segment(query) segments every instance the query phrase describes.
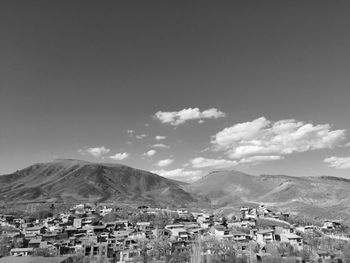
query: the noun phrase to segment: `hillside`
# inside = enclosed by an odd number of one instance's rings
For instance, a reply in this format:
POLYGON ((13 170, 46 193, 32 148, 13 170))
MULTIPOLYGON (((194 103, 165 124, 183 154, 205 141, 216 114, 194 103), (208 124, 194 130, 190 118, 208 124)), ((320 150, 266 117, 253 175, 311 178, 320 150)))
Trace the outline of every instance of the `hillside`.
POLYGON ((281 175, 268 175, 254 176, 235 171, 222 171, 218 172, 213 172, 187 187, 187 191, 192 193, 209 197, 213 205, 217 207, 233 206, 246 203, 255 204, 262 203, 279 208, 283 210, 301 212, 315 216, 333 218, 339 217, 344 218, 350 216, 350 180, 342 178, 330 177, 296 177, 281 175))
POLYGON ((183 185, 155 174, 145 171, 118 164, 97 163, 93 163, 77 160, 65 159, 63 160, 56 160, 52 162, 35 164, 24 169, 11 174, 0 176, 0 199, 6 201, 40 201, 44 200, 61 201, 87 201, 91 202, 100 201, 128 201, 140 203, 171 205, 184 205, 197 200, 193 196, 182 189, 183 185))
POLYGON ((118 164, 94 163, 77 160, 65 159, 46 163, 35 164, 11 174, 0 176, 0 200, 7 202, 38 202, 42 201, 75 202, 95 202, 112 201, 154 205, 203 207, 208 205, 208 200, 214 208, 221 209, 222 211, 236 209, 245 204, 255 205, 263 203, 267 205, 284 211, 298 212, 315 217, 326 218, 350 218, 350 180, 346 179, 326 176, 320 177, 295 177, 283 175, 265 175, 255 176, 236 171, 219 171, 213 172, 191 184, 171 180, 149 172, 118 164))

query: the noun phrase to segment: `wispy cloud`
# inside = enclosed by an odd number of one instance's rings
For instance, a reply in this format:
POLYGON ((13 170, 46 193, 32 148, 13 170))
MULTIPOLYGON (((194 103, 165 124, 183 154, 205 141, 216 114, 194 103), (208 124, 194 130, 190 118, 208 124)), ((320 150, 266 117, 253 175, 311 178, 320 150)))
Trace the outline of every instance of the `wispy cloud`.
POLYGON ((329 166, 330 167, 338 169, 350 169, 350 157, 337 157, 334 156, 324 159, 324 162, 328 164, 329 166))
POLYGON ((151 157, 155 155, 156 154, 156 150, 150 149, 152 150, 150 150, 143 154, 146 156, 151 157))
POLYGON ((182 168, 177 168, 179 169, 169 170, 163 170, 165 169, 151 171, 151 172, 162 176, 165 177, 177 180, 188 182, 192 182, 199 179, 201 177, 202 171, 198 170, 185 170, 182 168))
POLYGON ((214 119, 225 117, 226 115, 225 113, 215 108, 212 108, 205 110, 201 112, 198 108, 187 108, 189 109, 184 109, 179 111, 169 112, 158 111, 154 116, 157 119, 161 121, 161 123, 173 125, 173 126, 177 126, 186 122, 186 121, 193 120, 214 119))
POLYGON ((164 148, 168 149, 171 147, 169 145, 161 144, 163 143, 159 143, 157 144, 151 145, 152 148, 164 148))
POLYGON ((157 140, 157 141, 166 139, 166 136, 155 136, 155 140, 157 140))
POLYGON ((189 163, 185 164, 185 166, 191 166, 192 168, 201 169, 209 168, 214 169, 225 169, 234 167, 241 164, 248 163, 256 163, 256 164, 260 162, 270 161, 283 159, 283 157, 279 156, 251 156, 239 160, 219 159, 213 159, 201 157, 197 157, 192 159, 189 163))
POLYGON ((161 160, 156 164, 160 167, 164 167, 169 165, 173 163, 175 161, 172 159, 164 159, 162 160, 161 160))
POLYGON ((147 134, 136 134, 136 132, 137 131, 133 130, 129 129, 131 130, 127 130, 127 135, 128 133, 129 137, 131 137, 135 136, 135 138, 140 139, 140 140, 148 136, 147 134))
MULTIPOLYGON (((324 124, 314 125, 310 123, 306 123, 292 119, 282 120, 275 122, 270 121, 263 117, 249 122, 239 123, 224 129, 212 137, 212 144, 215 151, 224 151, 227 156, 232 159, 239 159, 254 156, 260 156, 258 159, 263 160, 261 156, 275 156, 272 159, 279 159, 276 156, 291 154, 295 152, 304 152, 312 150, 321 149, 332 148, 336 146, 340 146, 340 142, 345 139, 345 130, 331 130, 330 124, 324 124)), ((266 160, 270 159, 267 157, 266 160)))
POLYGON ((120 161, 125 159, 129 157, 129 153, 125 152, 123 153, 116 153, 115 155, 109 156, 109 158, 115 160, 120 161))
POLYGON ((140 140, 148 136, 147 134, 138 134, 140 135, 135 135, 136 138, 140 140))
POLYGON ((104 146, 99 146, 97 147, 93 147, 85 149, 79 149, 78 152, 83 155, 88 154, 98 158, 101 157, 106 154, 110 152, 110 149, 109 149, 104 146))
POLYGON ((270 156, 252 156, 244 158, 239 161, 239 163, 253 163, 269 161, 280 160, 285 158, 282 156, 278 156, 272 155, 270 156))

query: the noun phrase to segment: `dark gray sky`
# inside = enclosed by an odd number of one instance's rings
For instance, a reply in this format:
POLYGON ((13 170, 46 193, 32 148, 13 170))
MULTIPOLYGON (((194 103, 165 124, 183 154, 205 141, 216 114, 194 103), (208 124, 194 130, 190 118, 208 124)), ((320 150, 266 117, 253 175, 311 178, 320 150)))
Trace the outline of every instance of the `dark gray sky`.
POLYGON ((54 158, 76 158, 94 161, 118 162, 176 177, 183 174, 186 179, 204 174, 209 170, 229 167, 255 174, 266 173, 280 173, 294 175, 321 175, 350 176, 350 147, 344 147, 349 142, 350 114, 350 1, 229 1, 10 1, 0 2, 0 174, 11 172, 36 162, 50 161, 54 158), (199 108, 199 112, 214 108, 225 113, 225 117, 197 117, 180 124, 171 124, 168 119, 154 117, 156 112, 176 112, 190 108, 199 108), (261 117, 265 117, 264 126, 248 138, 236 138, 237 123, 252 123, 261 117), (288 129, 284 141, 274 127, 277 121, 290 119, 295 128, 288 129), (152 156, 144 155, 155 143, 163 143, 171 148, 152 148, 157 152, 152 156), (232 133, 222 135, 221 130, 230 127, 232 133), (159 166, 159 160, 168 160, 167 165, 159 166), (218 141, 220 136, 226 136, 222 146, 218 141), (264 149, 250 151, 255 144, 264 149), (237 154, 245 146, 249 153, 237 154), (116 158, 124 160, 113 160, 108 157, 120 153, 116 158), (155 140, 156 135, 167 136, 162 140, 155 140), (300 127, 310 131, 300 135, 300 127), (142 134, 148 135, 140 140, 135 137, 142 134), (136 131, 128 134, 127 129, 136 131))

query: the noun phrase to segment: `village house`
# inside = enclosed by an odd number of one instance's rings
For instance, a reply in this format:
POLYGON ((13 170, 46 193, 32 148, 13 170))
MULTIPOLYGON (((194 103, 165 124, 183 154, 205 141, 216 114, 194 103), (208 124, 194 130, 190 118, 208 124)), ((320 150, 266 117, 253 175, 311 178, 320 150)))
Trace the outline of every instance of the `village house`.
POLYGON ((321 229, 326 230, 332 231, 341 227, 341 222, 336 220, 325 220, 323 226, 322 225, 321 229))
POLYGON ((180 229, 180 231, 184 230, 185 226, 182 224, 169 224, 171 225, 166 225, 164 228, 168 230, 170 230, 172 235, 175 233, 177 233, 180 229))
POLYGON ((0 226, 0 236, 4 236, 13 237, 19 234, 20 234, 20 230, 16 228, 7 226, 0 226))
POLYGON ((273 242, 275 240, 274 235, 274 230, 270 229, 265 229, 267 230, 261 230, 256 233, 256 241, 261 244, 267 244, 273 242))
POLYGON ((302 237, 299 236, 295 234, 290 233, 292 234, 289 234, 281 235, 281 242, 286 242, 288 243, 298 250, 302 250, 303 248, 303 241, 302 237))
POLYGON ((42 240, 41 236, 40 238, 35 238, 31 239, 28 243, 28 247, 33 248, 46 248, 47 246, 47 241, 42 241, 42 240))
POLYGON ((152 229, 151 224, 150 222, 137 222, 136 225, 136 229, 139 231, 148 231, 152 229))
POLYGON ((13 256, 17 256, 15 257, 22 256, 28 256, 32 254, 33 252, 33 248, 14 248, 12 250, 11 248, 10 254, 13 256))
POLYGON ((225 228, 224 226, 218 225, 219 226, 214 226, 210 229, 210 233, 216 238, 220 239, 225 238, 230 239, 234 236, 231 234, 230 235, 230 230, 225 228))
POLYGON ((100 210, 100 215, 104 216, 111 213, 113 209, 112 208, 108 208, 105 206, 101 209, 100 210))
POLYGON ((202 228, 209 228, 211 223, 210 216, 206 215, 202 215, 197 218, 197 222, 200 226, 202 228))
POLYGON ((247 241, 249 240, 247 235, 245 233, 241 232, 235 232, 237 231, 231 233, 233 237, 233 240, 238 242, 242 242, 247 241))
POLYGON ((41 231, 41 227, 39 226, 35 226, 33 227, 29 227, 24 229, 24 234, 29 235, 27 236, 32 235, 38 235, 42 232, 39 231, 41 231))
POLYGON ((240 224, 241 227, 246 228, 251 227, 255 227, 256 225, 256 221, 255 217, 247 216, 249 217, 242 218, 240 224))
POLYGON ((120 251, 120 256, 118 261, 116 262, 121 263, 131 262, 136 263, 143 263, 144 261, 143 257, 141 257, 141 251, 137 249, 130 249, 126 250, 120 251))

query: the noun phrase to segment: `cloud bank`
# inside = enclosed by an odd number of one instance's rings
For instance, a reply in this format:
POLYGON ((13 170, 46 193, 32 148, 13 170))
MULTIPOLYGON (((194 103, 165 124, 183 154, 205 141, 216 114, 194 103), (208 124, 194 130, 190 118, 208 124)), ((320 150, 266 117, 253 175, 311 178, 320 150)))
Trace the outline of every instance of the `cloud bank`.
POLYGON ((222 151, 231 159, 245 159, 247 163, 252 159, 252 155, 261 160, 281 159, 283 155, 291 154, 295 152, 304 152, 312 150, 332 148, 336 146, 340 146, 340 142, 345 139, 345 130, 331 130, 330 124, 324 124, 314 125, 310 123, 306 123, 292 119, 281 120, 276 122, 270 121, 262 117, 250 122, 239 123, 224 129, 212 137, 211 143, 215 151, 222 151))
POLYGON ((337 157, 334 156, 324 159, 324 162, 328 164, 329 166, 330 167, 338 169, 350 169, 350 157, 337 157))

